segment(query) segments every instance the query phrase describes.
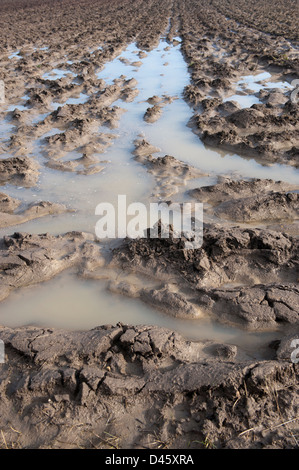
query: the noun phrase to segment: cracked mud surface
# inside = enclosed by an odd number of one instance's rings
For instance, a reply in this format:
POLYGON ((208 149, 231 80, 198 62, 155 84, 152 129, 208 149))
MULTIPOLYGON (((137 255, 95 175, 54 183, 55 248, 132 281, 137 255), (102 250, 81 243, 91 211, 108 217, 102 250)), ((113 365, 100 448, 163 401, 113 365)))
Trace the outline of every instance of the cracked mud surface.
POLYGON ((236 347, 211 342, 195 343, 186 342, 179 334, 156 327, 135 327, 119 325, 115 327, 109 325, 82 332, 69 332, 34 328, 0 329, 0 336, 6 343, 9 360, 1 370, 1 420, 10 424, 5 427, 6 444, 24 447, 55 448, 91 447, 136 448, 198 448, 197 442, 210 442, 214 448, 273 448, 294 446, 296 423, 294 419, 297 409, 296 389, 298 369, 295 365, 278 359, 287 356, 291 338, 276 346, 273 361, 253 362, 242 357, 236 347), (281 424, 288 421, 287 430, 281 424))
MULTIPOLYGON (((298 77, 298 28, 292 0, 275 9, 271 0, 251 1, 203 0, 200 5, 192 0, 144 0, 112 2, 87 0, 58 2, 13 0, 2 2, 0 25, 0 79, 4 81, 8 109, 0 107, 0 228, 8 228, 0 241, 0 301, 10 298, 17 289, 40 284, 71 268, 79 279, 104 281, 110 294, 129 297, 174 318, 198 320, 208 318, 217 323, 255 332, 277 331, 277 340, 264 344, 258 360, 243 347, 215 340, 188 341, 176 332, 156 326, 106 325, 86 331, 71 331, 38 326, 0 327, 0 338, 5 344, 6 362, 0 365, 0 428, 5 438, 0 447, 19 448, 298 448, 298 365, 291 361, 292 341, 299 338, 298 239, 298 185, 283 181, 246 177, 241 174, 227 174, 222 169, 211 175, 204 169, 162 151, 138 129, 130 142, 130 158, 152 178, 148 200, 203 202, 205 219, 203 246, 194 250, 187 250, 185 237, 126 239, 111 250, 92 234, 81 230, 56 233, 28 233, 18 226, 34 219, 41 220, 73 212, 72 201, 55 202, 55 190, 46 199, 37 194, 47 178, 83 177, 104 177, 111 163, 104 154, 120 138, 117 132, 121 119, 126 119, 125 104, 137 103, 142 89, 136 78, 121 75, 109 83, 99 77, 105 66, 118 57, 119 63, 138 70, 164 34, 167 44, 161 54, 179 45, 190 72, 190 83, 181 91, 192 112, 189 128, 207 145, 267 165, 280 164, 285 168, 298 169, 298 103, 291 101, 291 82, 298 77), (121 56, 132 42, 137 45, 134 60, 121 56), (25 197, 26 191, 36 191, 34 203, 25 197)), ((147 95, 141 119, 144 126, 162 125, 172 103, 181 99, 170 92, 147 95)), ((169 69, 168 59, 163 58, 163 69, 169 69)))

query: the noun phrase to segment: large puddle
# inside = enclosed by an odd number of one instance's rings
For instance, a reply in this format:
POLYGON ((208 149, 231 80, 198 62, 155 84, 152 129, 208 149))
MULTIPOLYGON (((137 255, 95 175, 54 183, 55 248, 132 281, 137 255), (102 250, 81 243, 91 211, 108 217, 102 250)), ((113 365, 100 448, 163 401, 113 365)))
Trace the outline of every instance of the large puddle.
POLYGON ((267 352, 267 344, 280 336, 279 331, 265 331, 261 333, 247 332, 206 319, 196 320, 177 319, 157 311, 138 300, 120 296, 107 291, 105 284, 97 280, 83 280, 71 273, 64 273, 37 287, 33 286, 21 289, 13 293, 11 298, 3 301, 1 307, 1 324, 12 327, 23 325, 33 325, 47 327, 65 328, 70 330, 87 329, 104 324, 110 324, 114 325, 119 322, 136 325, 156 325, 178 331, 186 338, 196 340, 213 340, 221 342, 226 342, 239 346, 254 358, 263 357, 267 352))
MULTIPOLYGON (((292 167, 276 164, 264 166, 251 159, 205 147, 188 126, 192 111, 182 96, 183 90, 190 80, 186 64, 180 51, 180 44, 169 44, 163 38, 158 47, 141 59, 134 43, 96 74, 110 84, 121 76, 136 79, 139 93, 132 102, 121 101, 114 103, 127 111, 120 118, 119 128, 113 130, 99 127, 98 131, 115 135, 113 142, 101 156, 104 168, 103 172, 88 176, 54 170, 46 167, 42 149, 44 136, 34 142, 32 154, 36 156, 41 164, 41 173, 37 187, 30 189, 5 185, 0 190, 27 203, 39 200, 47 200, 64 204, 75 211, 66 214, 42 218, 8 229, 0 230, 0 236, 17 231, 36 233, 64 233, 71 230, 94 232, 96 220, 95 209, 100 202, 116 203, 118 194, 126 194, 128 203, 147 201, 155 182, 143 166, 134 160, 132 155, 134 139, 141 135, 162 151, 156 155, 171 155, 208 173, 208 177, 193 180, 185 189, 214 183, 218 174, 247 178, 256 177, 298 183, 298 172, 292 167), (166 97, 174 98, 165 104, 161 118, 156 123, 146 123, 142 117, 149 106, 148 99, 154 96, 166 97)), ((0 304, 0 323, 9 326, 26 325, 31 324, 72 329, 86 329, 107 323, 156 324, 180 331, 186 337, 192 339, 212 339, 238 344, 255 352, 265 340, 277 337, 278 332, 247 333, 206 320, 189 321, 170 318, 136 300, 119 297, 108 292, 101 281, 82 280, 70 273, 65 273, 42 285, 21 289, 0 304)), ((5 120, 0 125, 0 136, 3 140, 12 127, 5 120)), ((55 68, 45 76, 54 80, 64 72, 55 68)), ((75 104, 86 101, 89 97, 83 94, 68 101, 75 104)))

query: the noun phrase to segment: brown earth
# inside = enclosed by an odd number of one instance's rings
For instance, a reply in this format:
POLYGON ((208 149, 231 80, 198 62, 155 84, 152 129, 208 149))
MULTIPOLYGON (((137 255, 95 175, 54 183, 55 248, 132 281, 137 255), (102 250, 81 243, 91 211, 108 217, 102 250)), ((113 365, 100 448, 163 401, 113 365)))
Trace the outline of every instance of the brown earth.
POLYGON ((288 361, 292 336, 273 348, 273 360, 253 361, 241 355, 236 347, 209 341, 193 343, 187 342, 176 333, 157 327, 136 327, 120 324, 114 327, 107 325, 88 331, 71 332, 30 327, 16 329, 0 328, 0 336, 6 345, 7 360, 0 370, 0 394, 1 431, 7 448, 127 448, 175 449, 214 448, 296 448, 298 401, 296 396, 298 367, 288 361))
MULTIPOLYGON (((104 269, 108 288, 114 293, 135 297, 170 315, 192 318, 207 314, 217 321, 257 331, 269 328, 281 328, 274 343, 264 345, 267 351, 261 360, 251 359, 243 348, 211 341, 189 342, 176 333, 156 327, 139 327, 126 325, 100 326, 91 331, 71 332, 36 327, 0 328, 0 338, 5 342, 6 362, 0 365, 0 448, 11 448, 290 448, 298 448, 298 366, 291 361, 292 340, 298 338, 299 309, 298 270, 298 195, 288 183, 262 180, 221 179, 214 185, 194 189, 189 194, 191 200, 207 201, 213 223, 204 225, 204 241, 201 249, 185 250, 186 238, 125 240, 107 259, 93 235, 76 231, 58 236, 48 234, 9 233, 0 240, 0 300, 6 298, 14 289, 47 281, 65 269, 73 269, 81 277, 100 279, 104 269), (120 267, 128 278, 120 283, 111 273, 120 267), (131 284, 129 274, 133 271, 140 275, 140 285, 131 284), (142 284, 143 275, 152 280, 151 288, 142 284), (288 222, 283 232, 280 224, 288 222)), ((33 142, 47 132, 56 129, 44 142, 45 165, 55 171, 71 171, 88 176, 103 170, 103 163, 98 157, 113 141, 115 134, 97 133, 98 126, 117 127, 123 109, 114 103, 119 100, 132 101, 138 94, 138 82, 121 78, 108 86, 95 74, 134 40, 141 50, 140 61, 166 31, 168 43, 181 36, 181 49, 188 64, 191 81, 183 93, 193 110, 192 128, 205 143, 253 158, 267 165, 278 162, 298 167, 298 104, 291 100, 291 90, 260 91, 257 95, 261 103, 242 110, 237 102, 223 100, 235 94, 238 80, 243 76, 268 71, 276 81, 298 79, 298 27, 295 1, 213 0, 119 0, 115 2, 104 0, 4 0, 0 6, 0 79, 5 81, 6 98, 17 106, 24 95, 29 96, 25 109, 16 109, 0 115, 13 129, 0 146, 0 184, 31 187, 37 184, 40 167, 34 154, 33 142), (42 78, 42 74, 61 67, 67 73, 60 79, 42 78), (70 97, 78 97, 82 93, 90 96, 86 102, 73 105, 63 103, 70 97), (67 154, 78 151, 78 159, 70 160, 67 154), (53 111, 52 102, 62 104, 53 111)), ((155 158, 152 154, 160 151, 143 139, 135 141, 134 158, 150 172, 156 183, 152 197, 169 197, 182 190, 186 182, 204 174, 170 155, 155 158)), ((9 186, 0 194, 1 226, 16 224, 34 217, 65 211, 66 207, 43 201, 30 207, 9 195, 9 186)), ((169 97, 152 96, 145 119, 156 120, 169 97)))

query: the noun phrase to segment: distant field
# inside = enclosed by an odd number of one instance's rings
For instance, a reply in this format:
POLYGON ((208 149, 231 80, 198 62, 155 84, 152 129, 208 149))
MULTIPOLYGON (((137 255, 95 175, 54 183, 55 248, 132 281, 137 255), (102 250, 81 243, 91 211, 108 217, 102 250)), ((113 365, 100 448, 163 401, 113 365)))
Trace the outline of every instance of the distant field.
POLYGON ((220 14, 233 19, 243 24, 274 35, 283 36, 294 41, 299 39, 298 24, 299 7, 297 0, 286 0, 282 2, 278 0, 203 0, 199 1, 193 0, 178 1, 166 0, 159 1, 155 0, 146 1, 142 0, 131 1, 127 0, 33 0, 6 0, 1 2, 0 7, 1 16, 0 21, 0 37, 1 47, 9 46, 13 39, 27 42, 37 37, 51 40, 54 33, 63 40, 63 34, 68 30, 76 29, 74 39, 82 34, 82 29, 86 29, 85 33, 91 33, 96 24, 98 29, 107 30, 120 26, 126 29, 132 27, 134 32, 142 33, 141 25, 145 24, 154 30, 161 25, 155 15, 167 14, 173 9, 185 6, 196 11, 199 18, 206 17, 208 11, 211 15, 211 22, 213 22, 214 14, 220 14))
POLYGON ((299 10, 299 5, 297 0, 286 0, 282 1, 278 0, 207 0, 203 2, 215 7, 218 11, 236 20, 245 25, 256 28, 256 29, 293 40, 299 40, 298 20, 299 10))

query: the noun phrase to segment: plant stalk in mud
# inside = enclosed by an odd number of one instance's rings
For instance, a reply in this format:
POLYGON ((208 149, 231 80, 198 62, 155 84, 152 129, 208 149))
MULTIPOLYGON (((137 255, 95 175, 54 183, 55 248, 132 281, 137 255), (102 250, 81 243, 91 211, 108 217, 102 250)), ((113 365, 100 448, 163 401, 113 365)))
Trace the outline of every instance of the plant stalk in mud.
POLYGON ((94 213, 102 217, 97 221, 95 229, 96 236, 100 239, 107 239, 123 238, 127 237, 133 239, 145 237, 154 238, 180 238, 184 237, 185 249, 197 249, 202 246, 203 236, 203 203, 150 203, 148 208, 144 203, 136 202, 127 205, 126 195, 118 195, 117 207, 116 209, 112 203, 104 202, 98 204, 94 213))

